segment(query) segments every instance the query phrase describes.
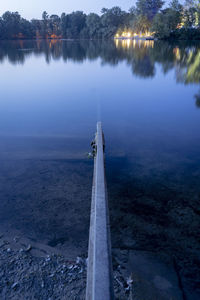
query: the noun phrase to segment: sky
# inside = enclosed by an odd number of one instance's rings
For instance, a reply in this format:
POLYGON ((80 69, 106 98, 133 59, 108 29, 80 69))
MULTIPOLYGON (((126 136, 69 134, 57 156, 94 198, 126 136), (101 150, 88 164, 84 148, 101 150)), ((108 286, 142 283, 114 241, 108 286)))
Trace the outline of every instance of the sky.
POLYGON ((37 18, 41 18, 42 12, 46 10, 49 15, 54 14, 58 14, 59 16, 63 12, 69 13, 76 10, 81 10, 87 13, 93 12, 100 13, 102 7, 110 8, 114 6, 120 6, 122 9, 127 10, 135 4, 135 0, 2 0, 0 3, 0 16, 6 11, 18 11, 21 15, 23 17, 27 19, 37 18))

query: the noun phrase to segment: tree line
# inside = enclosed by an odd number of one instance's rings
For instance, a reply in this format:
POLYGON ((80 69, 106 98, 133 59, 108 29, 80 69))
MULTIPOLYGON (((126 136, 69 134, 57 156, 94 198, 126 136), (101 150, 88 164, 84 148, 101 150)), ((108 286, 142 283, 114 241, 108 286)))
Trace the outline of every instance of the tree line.
POLYGON ((135 33, 154 32, 155 36, 159 38, 200 39, 200 0, 186 0, 184 5, 181 5, 178 0, 172 0, 168 7, 163 7, 165 3, 161 0, 137 0, 136 5, 130 8, 128 12, 124 11, 119 7, 114 7, 110 9, 103 8, 100 15, 93 13, 87 15, 81 11, 76 11, 69 14, 62 13, 61 16, 55 15, 50 15, 44 10, 41 20, 35 19, 29 21, 21 17, 18 12, 5 12, 0 18, 0 39, 48 39, 52 38, 81 39, 106 39, 113 38, 116 34, 120 35, 124 32, 130 31, 135 33))

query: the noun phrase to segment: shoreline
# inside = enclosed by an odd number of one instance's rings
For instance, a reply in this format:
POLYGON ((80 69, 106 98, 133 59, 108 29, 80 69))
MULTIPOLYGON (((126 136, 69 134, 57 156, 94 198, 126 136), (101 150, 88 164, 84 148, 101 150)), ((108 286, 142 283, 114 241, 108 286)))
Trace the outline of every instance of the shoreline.
POLYGON ((139 40, 148 41, 165 41, 172 42, 179 41, 196 42, 200 42, 200 38, 198 39, 192 39, 186 38, 182 39, 172 38, 156 38, 158 37, 152 38, 142 38, 144 37, 136 38, 117 38, 114 37, 110 38, 104 38, 100 39, 96 38, 22 38, 4 39, 0 39, 0 43, 2 40, 3 42, 16 41, 85 41, 83 40, 90 41, 97 41, 122 40, 132 40, 141 41, 139 40))
MULTIPOLYGON (((20 299, 36 300, 72 299, 81 300, 85 299, 87 271, 87 255, 78 256, 74 259, 67 258, 67 255, 54 248, 39 243, 35 243, 27 238, 18 235, 14 237, 9 233, 3 235, 1 231, 0 236, 0 296, 2 300, 17 299, 16 297, 20 297, 20 299)), ((114 285, 116 300, 127 300, 131 292, 131 287, 129 287, 127 272, 124 272, 125 266, 122 273, 120 267, 117 263, 114 273, 114 285)))
MULTIPOLYGON (((0 235, 0 296, 2 300, 17 299, 16 297, 21 297, 21 299, 36 300, 52 300, 57 299, 61 300, 68 299, 81 300, 85 299, 87 271, 87 256, 77 256, 73 261, 61 255, 56 252, 54 248, 52 252, 50 248, 43 245, 28 244, 29 240, 24 238, 17 238, 11 239, 11 237, 0 235)), ((163 258, 163 261, 158 259, 156 255, 150 252, 112 249, 113 267, 113 278, 115 297, 116 300, 128 300, 141 299, 150 300, 154 299, 165 300, 182 300, 182 292, 179 285, 177 274, 167 257, 163 258)))

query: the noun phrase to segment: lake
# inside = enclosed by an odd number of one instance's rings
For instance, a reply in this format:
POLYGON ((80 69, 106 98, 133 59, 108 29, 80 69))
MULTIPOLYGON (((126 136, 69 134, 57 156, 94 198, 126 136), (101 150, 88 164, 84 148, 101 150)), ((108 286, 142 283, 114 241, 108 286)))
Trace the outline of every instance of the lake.
POLYGON ((72 258, 87 252, 93 163, 87 156, 87 152, 91 152, 90 143, 94 136, 97 121, 101 119, 106 141, 106 172, 111 224, 112 245, 113 249, 150 251, 172 257, 182 277, 193 289, 197 289, 199 277, 199 257, 200 145, 200 43, 175 42, 118 40, 112 41, 67 41, 57 40, 39 41, 0 41, 0 84, 1 88, 0 111, 0 232, 12 236, 21 236, 39 244, 54 248, 72 258))

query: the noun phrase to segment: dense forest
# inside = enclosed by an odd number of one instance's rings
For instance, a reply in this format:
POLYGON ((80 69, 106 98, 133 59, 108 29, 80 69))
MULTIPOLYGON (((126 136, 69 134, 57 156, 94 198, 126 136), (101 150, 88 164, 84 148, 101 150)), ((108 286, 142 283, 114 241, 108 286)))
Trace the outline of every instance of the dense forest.
POLYGON ((134 34, 141 34, 147 32, 153 33, 155 37, 162 38, 195 39, 200 39, 200 0, 186 0, 183 6, 177 0, 173 0, 167 7, 162 0, 137 0, 136 5, 130 8, 128 12, 124 11, 119 7, 114 7, 110 9, 103 8, 100 15, 93 13, 87 15, 81 11, 76 11, 69 14, 62 13, 61 16, 55 15, 50 15, 44 10, 41 20, 35 19, 29 21, 21 17, 18 12, 5 12, 0 18, 0 39, 53 39, 57 38, 76 39, 105 39, 112 38, 116 36, 122 36, 127 37, 125 33, 134 34))

